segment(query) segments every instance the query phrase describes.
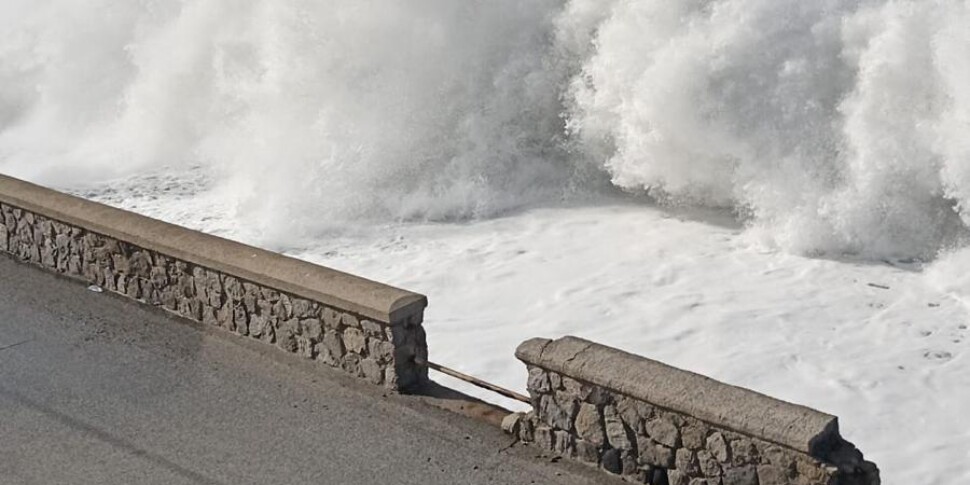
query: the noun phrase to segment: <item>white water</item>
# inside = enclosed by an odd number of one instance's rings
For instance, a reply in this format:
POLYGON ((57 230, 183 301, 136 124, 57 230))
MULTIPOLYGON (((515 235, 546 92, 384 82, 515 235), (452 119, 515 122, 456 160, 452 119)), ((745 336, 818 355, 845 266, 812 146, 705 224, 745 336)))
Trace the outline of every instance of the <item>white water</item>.
POLYGON ((970 250, 964 249, 970 222, 970 0, 946 0, 328 0, 0 0, 0 172, 83 192, 90 197, 211 232, 259 244, 430 294, 429 334, 440 361, 516 388, 523 374, 511 358, 514 343, 538 335, 579 334, 841 415, 847 436, 885 469, 885 483, 963 484, 970 480, 969 360, 963 350, 970 298, 970 250), (736 216, 743 226, 670 220, 649 205, 650 198, 677 211, 708 207, 736 216), (905 262, 906 272, 879 260, 938 260, 926 271, 905 262), (618 189, 634 193, 634 201, 615 202, 618 189))
POLYGON ((97 181, 163 164, 199 164, 211 168, 234 210, 276 241, 297 224, 310 237, 352 221, 483 217, 600 189, 607 174, 618 187, 645 191, 666 203, 735 208, 769 243, 799 253, 858 253, 868 256, 931 257, 965 231, 970 188, 970 2, 958 0, 882 1, 718 0, 518 0, 317 1, 4 0, 0 14, 0 170, 52 183, 97 181))

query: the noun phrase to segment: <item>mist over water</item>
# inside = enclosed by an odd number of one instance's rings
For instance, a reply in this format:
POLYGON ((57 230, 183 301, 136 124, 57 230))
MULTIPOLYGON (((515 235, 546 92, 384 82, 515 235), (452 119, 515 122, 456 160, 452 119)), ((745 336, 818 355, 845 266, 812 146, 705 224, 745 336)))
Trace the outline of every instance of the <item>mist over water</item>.
POLYGON ((854 253, 869 257, 930 257, 965 236, 970 213, 970 1, 728 0, 413 0, 250 1, 232 0, 5 0, 0 9, 0 171, 58 185, 94 183, 165 167, 204 167, 241 219, 271 232, 296 225, 311 233, 348 223, 410 219, 450 220, 492 216, 511 209, 602 192, 604 180, 669 204, 731 208, 766 242, 799 253, 854 253))

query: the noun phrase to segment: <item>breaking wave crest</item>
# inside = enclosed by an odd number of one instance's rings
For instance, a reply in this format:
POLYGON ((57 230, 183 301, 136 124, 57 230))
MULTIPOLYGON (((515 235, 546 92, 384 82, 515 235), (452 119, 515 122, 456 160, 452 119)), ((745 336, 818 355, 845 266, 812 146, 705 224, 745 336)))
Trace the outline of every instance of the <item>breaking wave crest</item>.
POLYGON ((163 166, 202 166, 210 173, 239 217, 272 231, 297 225, 309 233, 357 221, 486 217, 511 209, 600 191, 608 184, 671 204, 731 208, 766 242, 799 253, 855 253, 870 257, 932 257, 942 248, 960 243, 970 219, 970 1, 950 0, 568 0, 431 0, 233 1, 7 0, 0 11, 0 170, 57 185, 102 181, 163 166))

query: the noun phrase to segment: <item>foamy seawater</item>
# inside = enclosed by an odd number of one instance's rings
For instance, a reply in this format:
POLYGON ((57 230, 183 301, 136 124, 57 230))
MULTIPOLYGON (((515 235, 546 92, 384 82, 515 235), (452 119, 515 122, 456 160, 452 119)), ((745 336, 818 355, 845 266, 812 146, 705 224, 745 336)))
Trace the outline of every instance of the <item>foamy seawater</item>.
POLYGON ((297 228, 308 237, 345 224, 413 220, 469 220, 601 192, 611 185, 676 205, 732 208, 770 243, 794 253, 933 258, 939 249, 964 243, 970 196, 970 28, 970 6, 965 0, 893 1, 716 0, 712 1, 609 0, 375 1, 230 1, 8 0, 0 8, 0 170, 47 183, 97 182, 166 165, 205 166, 224 189, 225 204, 269 235, 286 238, 297 228))

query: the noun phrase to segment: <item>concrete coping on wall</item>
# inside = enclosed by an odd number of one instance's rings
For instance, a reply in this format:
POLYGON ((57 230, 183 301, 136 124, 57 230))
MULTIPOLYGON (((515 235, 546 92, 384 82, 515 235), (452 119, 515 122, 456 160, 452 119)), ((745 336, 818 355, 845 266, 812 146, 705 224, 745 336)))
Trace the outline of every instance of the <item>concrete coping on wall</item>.
POLYGON ((0 201, 60 221, 150 250, 244 279, 393 325, 404 322, 413 316, 420 316, 427 305, 426 296, 225 239, 160 221, 5 176, 0 174, 0 201))
POLYGON ((526 364, 562 374, 676 412, 692 416, 708 423, 791 448, 815 456, 824 451, 824 447, 838 437, 838 422, 836 417, 802 406, 786 402, 746 389, 726 384, 704 376, 672 367, 656 361, 572 336, 554 340, 538 338, 526 341, 517 348, 516 356, 526 364))

